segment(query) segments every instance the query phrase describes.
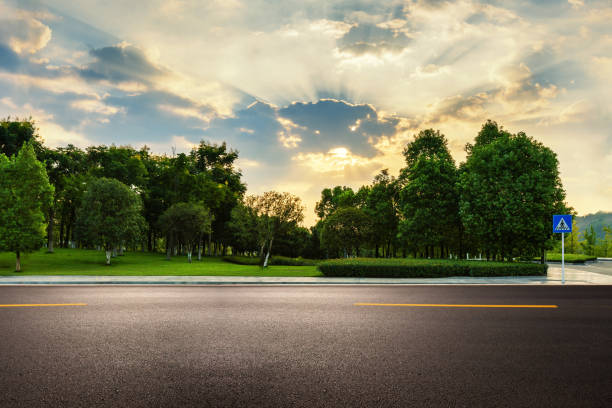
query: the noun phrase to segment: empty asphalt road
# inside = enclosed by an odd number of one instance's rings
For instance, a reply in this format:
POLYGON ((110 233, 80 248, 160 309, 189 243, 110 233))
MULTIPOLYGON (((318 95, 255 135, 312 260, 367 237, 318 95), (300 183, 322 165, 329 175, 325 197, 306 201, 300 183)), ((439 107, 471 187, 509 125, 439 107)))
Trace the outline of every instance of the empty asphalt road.
POLYGON ((84 407, 267 406, 334 407, 387 406, 410 407, 517 407, 612 406, 612 287, 456 286, 235 286, 195 287, 78 286, 74 287, 0 287, 0 407, 84 407), (27 304, 73 304, 61 306, 13 306, 27 304), (465 307, 523 305, 548 307, 465 307))

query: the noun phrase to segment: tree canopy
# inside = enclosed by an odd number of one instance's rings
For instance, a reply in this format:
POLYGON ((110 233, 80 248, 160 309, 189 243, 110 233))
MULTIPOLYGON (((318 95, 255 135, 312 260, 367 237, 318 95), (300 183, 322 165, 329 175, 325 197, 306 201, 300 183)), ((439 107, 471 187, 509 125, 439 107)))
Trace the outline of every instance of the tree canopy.
POLYGON ((104 178, 94 178, 87 185, 78 214, 76 229, 78 238, 88 244, 102 246, 106 251, 107 264, 110 265, 110 252, 118 247, 138 239, 144 227, 144 220, 141 215, 142 203, 138 193, 116 179, 104 178))
POLYGON ((0 250, 16 252, 16 272, 21 270, 20 254, 38 249, 42 246, 44 238, 45 212, 51 204, 54 187, 50 183, 43 164, 37 160, 32 142, 26 142, 16 155, 8 159, 5 154, 0 154, 0 250))

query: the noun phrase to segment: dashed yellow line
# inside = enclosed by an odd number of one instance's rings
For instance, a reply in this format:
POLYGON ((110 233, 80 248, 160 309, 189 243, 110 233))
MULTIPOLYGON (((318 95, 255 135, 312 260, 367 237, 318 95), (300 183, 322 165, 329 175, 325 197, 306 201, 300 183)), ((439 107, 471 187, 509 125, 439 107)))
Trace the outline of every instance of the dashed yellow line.
POLYGON ((467 304, 403 304, 381 303, 355 303, 354 306, 375 306, 398 307, 447 307, 470 308, 558 308, 558 305, 489 305, 467 304))
POLYGON ((49 307, 68 306, 85 306, 88 304, 84 303, 65 303, 61 304, 0 304, 0 307, 49 307))

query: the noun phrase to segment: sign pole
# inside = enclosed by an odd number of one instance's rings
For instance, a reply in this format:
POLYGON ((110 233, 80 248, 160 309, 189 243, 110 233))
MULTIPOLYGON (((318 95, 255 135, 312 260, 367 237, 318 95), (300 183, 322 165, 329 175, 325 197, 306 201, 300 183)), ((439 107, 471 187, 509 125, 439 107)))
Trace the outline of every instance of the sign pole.
POLYGON ((565 280, 564 261, 564 237, 565 233, 560 234, 562 235, 562 284, 565 284, 565 280))

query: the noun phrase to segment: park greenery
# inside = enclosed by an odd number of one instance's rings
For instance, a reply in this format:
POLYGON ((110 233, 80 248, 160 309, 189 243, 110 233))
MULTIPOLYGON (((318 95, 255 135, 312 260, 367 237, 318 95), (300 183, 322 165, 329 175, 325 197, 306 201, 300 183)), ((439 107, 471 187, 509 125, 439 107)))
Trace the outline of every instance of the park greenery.
POLYGON ((439 259, 435 260, 407 258, 392 259, 388 258, 352 258, 350 259, 338 259, 323 261, 318 266, 319 270, 326 276, 341 277, 368 277, 391 278, 434 278, 460 276, 483 277, 522 276, 546 276, 548 265, 536 263, 511 262, 478 262, 462 260, 439 259))
MULTIPOLYGON (((396 176, 383 169, 370 184, 355 190, 346 186, 325 187, 315 208, 317 223, 308 229, 302 226, 304 211, 300 198, 285 192, 269 191, 259 195, 247 195, 241 172, 236 166, 238 152, 223 144, 202 141, 188 153, 154 155, 147 146, 137 150, 130 146, 92 146, 82 149, 72 145, 52 148, 45 145, 32 120, 7 119, 0 121, 0 250, 16 254, 16 271, 21 269, 21 254, 44 248, 48 253, 73 249, 103 260, 99 251, 105 251, 107 266, 119 262, 127 249, 135 257, 166 255, 166 260, 185 256, 189 266, 194 252, 201 263, 215 259, 226 265, 277 265, 315 264, 305 260, 360 257, 458 260, 477 257, 492 261, 544 260, 546 251, 559 251, 559 236, 552 235, 551 215, 574 211, 566 203, 555 152, 523 133, 511 134, 491 120, 485 123, 472 144, 466 145, 467 160, 457 166, 450 153, 446 137, 434 128, 420 131, 402 152, 406 164, 396 176)), ((603 237, 593 227, 580 230, 575 223, 574 232, 566 237, 567 252, 606 256, 612 253, 612 235, 609 225, 602 225, 603 237)))

